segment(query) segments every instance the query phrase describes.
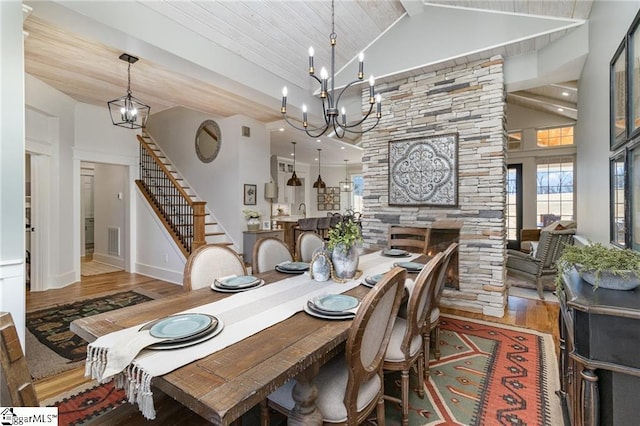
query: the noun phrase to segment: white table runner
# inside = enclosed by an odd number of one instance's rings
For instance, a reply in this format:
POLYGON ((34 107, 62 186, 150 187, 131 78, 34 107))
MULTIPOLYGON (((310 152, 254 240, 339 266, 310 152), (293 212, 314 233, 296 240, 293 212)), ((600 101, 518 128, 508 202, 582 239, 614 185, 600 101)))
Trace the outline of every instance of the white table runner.
POLYGON ((222 332, 210 340, 185 348, 159 351, 146 349, 141 351, 124 370, 114 376, 104 377, 109 349, 130 341, 136 337, 142 324, 102 336, 88 346, 85 375, 105 383, 115 377, 117 387, 125 389, 130 403, 137 402, 144 416, 149 419, 155 418, 151 388, 151 377, 161 376, 190 363, 214 353, 284 320, 301 311, 309 299, 325 294, 337 294, 345 292, 359 285, 360 279, 389 270, 397 258, 384 257, 379 252, 360 256, 359 269, 363 271, 363 277, 341 284, 332 281, 318 282, 311 279, 307 273, 291 277, 263 287, 235 294, 222 300, 180 312, 210 314, 220 319, 224 325, 222 332))

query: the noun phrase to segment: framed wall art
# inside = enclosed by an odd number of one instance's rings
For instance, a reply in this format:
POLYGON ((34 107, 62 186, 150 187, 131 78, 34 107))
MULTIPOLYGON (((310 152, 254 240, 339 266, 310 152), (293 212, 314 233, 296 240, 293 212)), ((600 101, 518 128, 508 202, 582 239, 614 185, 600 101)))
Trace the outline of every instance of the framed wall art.
POLYGON ((456 207, 458 203, 458 134, 446 134, 441 135, 394 141, 389 141, 389 188, 389 206, 421 206, 456 207))
POLYGON ((340 210, 340 187, 327 187, 325 188, 318 188, 317 203, 317 210, 322 211, 340 210))
POLYGON ((257 199, 256 195, 257 191, 257 185, 253 184, 244 184, 244 205, 256 205, 257 203, 257 199))

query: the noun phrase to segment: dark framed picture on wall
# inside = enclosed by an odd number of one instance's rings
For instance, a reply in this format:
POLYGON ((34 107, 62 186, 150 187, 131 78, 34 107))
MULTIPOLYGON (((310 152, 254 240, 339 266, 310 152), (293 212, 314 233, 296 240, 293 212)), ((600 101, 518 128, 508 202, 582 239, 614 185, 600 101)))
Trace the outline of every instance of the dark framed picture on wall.
POLYGON ((614 149, 626 140, 627 132, 627 113, 626 109, 627 97, 627 83, 626 60, 627 53, 626 44, 626 40, 623 40, 610 63, 610 148, 614 149))
POLYGON ((244 184, 244 205, 256 205, 257 201, 256 192, 257 194, 257 185, 253 184, 244 184))

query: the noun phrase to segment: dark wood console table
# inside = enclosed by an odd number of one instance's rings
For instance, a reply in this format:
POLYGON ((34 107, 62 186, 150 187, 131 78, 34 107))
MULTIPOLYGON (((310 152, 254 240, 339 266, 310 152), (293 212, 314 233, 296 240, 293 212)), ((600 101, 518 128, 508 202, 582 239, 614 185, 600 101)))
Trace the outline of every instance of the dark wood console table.
POLYGON ((640 288, 630 291, 599 289, 594 292, 592 286, 582 280, 573 269, 563 277, 564 289, 559 294, 561 306, 559 319, 560 335, 560 348, 559 363, 561 387, 560 393, 564 398, 568 410, 570 425, 640 425, 640 288))

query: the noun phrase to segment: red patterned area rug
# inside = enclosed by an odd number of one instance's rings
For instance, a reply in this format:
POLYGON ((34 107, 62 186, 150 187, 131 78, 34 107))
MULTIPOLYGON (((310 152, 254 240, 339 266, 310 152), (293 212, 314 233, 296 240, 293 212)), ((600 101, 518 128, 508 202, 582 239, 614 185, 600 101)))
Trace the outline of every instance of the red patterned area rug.
POLYGON ((43 405, 58 407, 58 421, 60 426, 76 426, 85 424, 125 402, 126 398, 124 390, 119 390, 114 388, 113 382, 106 383, 101 385, 94 381, 70 392, 65 395, 59 395, 55 401, 43 401, 43 405))
MULTIPOLYGON (((512 327, 500 324, 448 316, 441 318, 440 346, 441 354, 440 360, 430 359, 430 377, 427 383, 427 397, 419 399, 415 372, 411 374, 412 388, 410 395, 410 425, 560 425, 564 424, 559 398, 554 394, 559 388, 558 372, 554 344, 551 335, 527 329, 512 327)), ((400 425, 400 406, 386 402, 386 423, 391 426, 400 425)), ((400 376, 385 375, 385 393, 400 395, 400 376)))

